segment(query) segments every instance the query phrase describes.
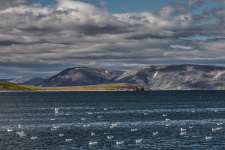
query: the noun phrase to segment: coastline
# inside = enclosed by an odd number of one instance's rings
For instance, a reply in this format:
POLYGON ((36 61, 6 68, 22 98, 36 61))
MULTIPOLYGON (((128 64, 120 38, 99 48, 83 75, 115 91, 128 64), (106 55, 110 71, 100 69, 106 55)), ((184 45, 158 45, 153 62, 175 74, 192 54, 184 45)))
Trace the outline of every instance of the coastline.
POLYGON ((35 86, 21 85, 13 83, 5 82, 0 82, 0 91, 3 92, 8 92, 6 91, 12 92, 17 91, 15 92, 22 91, 140 91, 145 89, 144 87, 139 85, 133 84, 122 83, 108 84, 93 85, 83 86, 77 86, 59 87, 43 87, 35 86))

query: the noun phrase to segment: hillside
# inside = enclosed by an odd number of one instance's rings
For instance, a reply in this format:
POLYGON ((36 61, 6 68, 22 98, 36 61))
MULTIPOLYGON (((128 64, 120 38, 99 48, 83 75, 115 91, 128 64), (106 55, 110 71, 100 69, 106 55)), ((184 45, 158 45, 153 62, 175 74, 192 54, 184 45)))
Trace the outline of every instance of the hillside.
POLYGON ((69 68, 65 70, 64 70, 56 75, 49 78, 38 84, 37 85, 37 86, 46 87, 51 87, 70 86, 77 86, 94 85, 103 84, 109 80, 119 76, 123 74, 124 72, 125 71, 114 70, 98 68, 78 67, 74 68, 69 68))
POLYGON ((123 83, 138 84, 149 88, 155 90, 189 90, 193 89, 212 90, 218 90, 225 89, 225 67, 220 66, 200 65, 153 65, 155 66, 150 66, 138 69, 131 70, 127 71, 120 76, 109 81, 107 82, 110 83, 123 83))
POLYGON ((25 77, 14 79, 6 82, 10 82, 24 85, 34 85, 38 84, 43 81, 51 77, 52 76, 33 76, 29 77, 25 77))
POLYGON ((0 91, 52 91, 87 91, 89 90, 94 91, 98 90, 100 91, 105 90, 122 91, 126 91, 130 89, 134 89, 138 87, 139 89, 143 88, 142 86, 129 84, 124 83, 114 84, 106 84, 96 85, 84 86, 80 86, 62 87, 43 87, 33 86, 21 85, 13 83, 5 82, 0 82, 0 91))
POLYGON ((14 83, 4 82, 0 82, 0 91, 27 91, 32 90, 28 87, 30 86, 16 84, 14 83))
POLYGON ((14 79, 0 79, 0 82, 9 82, 14 79))

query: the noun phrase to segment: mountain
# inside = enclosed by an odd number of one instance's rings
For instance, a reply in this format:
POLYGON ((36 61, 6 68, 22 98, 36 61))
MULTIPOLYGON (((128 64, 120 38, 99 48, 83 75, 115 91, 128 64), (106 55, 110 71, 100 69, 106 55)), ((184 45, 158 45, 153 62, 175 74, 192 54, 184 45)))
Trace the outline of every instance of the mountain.
POLYGON ((220 66, 204 65, 152 65, 154 66, 150 66, 138 69, 131 70, 127 71, 120 76, 111 80, 107 82, 110 83, 123 83, 138 84, 149 88, 155 90, 188 90, 192 89, 211 90, 216 90, 225 89, 225 67, 220 66))
POLYGON ((0 79, 0 82, 8 82, 14 79, 0 79))
POLYGON ((24 77, 11 80, 8 82, 15 83, 25 85, 35 85, 41 82, 46 79, 52 77, 50 76, 32 76, 30 77, 24 77))
POLYGON ((52 77, 45 80, 38 84, 36 85, 38 86, 47 87, 51 87, 70 86, 78 86, 91 85, 95 85, 102 84, 110 80, 123 74, 124 72, 125 71, 114 70, 99 68, 78 67, 77 67, 75 68, 70 68, 66 69, 52 77))
POLYGON ((198 90, 196 89, 205 90, 225 90, 225 67, 221 66, 205 65, 194 65, 186 64, 184 65, 154 65, 132 70, 124 71, 114 70, 99 68, 78 67, 74 68, 69 68, 63 71, 58 74, 47 79, 41 82, 38 86, 48 87, 71 86, 97 85, 99 84, 122 83, 137 84, 153 90, 198 90))

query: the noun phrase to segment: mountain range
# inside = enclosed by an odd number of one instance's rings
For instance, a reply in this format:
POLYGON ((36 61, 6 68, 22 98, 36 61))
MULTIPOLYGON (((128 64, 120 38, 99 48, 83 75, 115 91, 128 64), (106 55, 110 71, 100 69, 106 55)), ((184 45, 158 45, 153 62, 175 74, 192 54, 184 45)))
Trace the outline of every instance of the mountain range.
POLYGON ((116 78, 109 81, 109 83, 125 83, 138 84, 150 88, 148 89, 161 90, 190 90, 194 89, 209 90, 220 90, 225 89, 225 67, 221 66, 201 65, 156 65, 152 66, 148 66, 143 68, 131 70, 127 71, 120 76, 116 78))
POLYGON ((39 83, 35 84, 38 86, 47 87, 74 86, 95 85, 101 84, 118 83, 122 83, 137 84, 153 90, 208 90, 225 90, 225 67, 221 66, 209 65, 195 65, 185 64, 183 65, 153 65, 141 68, 126 71, 97 68, 80 67, 70 68, 66 69, 59 73, 53 76, 49 77, 45 79, 42 78, 39 83))
POLYGON ((50 76, 37 76, 23 77, 15 79, 8 80, 7 82, 9 82, 25 85, 35 85, 41 82, 46 79, 50 78, 52 76, 48 75, 50 76))

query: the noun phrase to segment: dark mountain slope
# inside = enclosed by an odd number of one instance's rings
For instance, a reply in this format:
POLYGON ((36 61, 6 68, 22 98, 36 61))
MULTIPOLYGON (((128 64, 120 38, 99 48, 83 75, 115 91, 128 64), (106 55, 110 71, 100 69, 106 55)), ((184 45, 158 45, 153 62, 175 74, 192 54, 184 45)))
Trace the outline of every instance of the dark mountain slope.
POLYGON ((98 68, 79 67, 75 67, 77 68, 69 68, 48 79, 45 80, 39 84, 37 84, 38 86, 49 87, 69 86, 76 86, 93 85, 102 84, 113 78, 117 77, 124 73, 124 71, 114 70, 98 68))

